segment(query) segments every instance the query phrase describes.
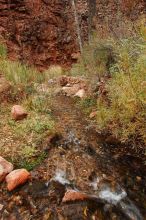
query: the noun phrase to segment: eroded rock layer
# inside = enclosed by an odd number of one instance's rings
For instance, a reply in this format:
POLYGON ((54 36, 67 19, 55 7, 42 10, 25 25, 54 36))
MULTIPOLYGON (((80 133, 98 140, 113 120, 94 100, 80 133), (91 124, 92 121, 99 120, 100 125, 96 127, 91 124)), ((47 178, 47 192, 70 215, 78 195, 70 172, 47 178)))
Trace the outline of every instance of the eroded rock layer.
POLYGON ((9 52, 10 58, 23 60, 24 62, 29 61, 30 64, 34 64, 39 67, 48 66, 55 63, 69 65, 72 61, 72 54, 77 51, 76 41, 75 41, 73 25, 73 18, 71 9, 70 4, 68 0, 0 0, 0 33, 7 41, 9 52))

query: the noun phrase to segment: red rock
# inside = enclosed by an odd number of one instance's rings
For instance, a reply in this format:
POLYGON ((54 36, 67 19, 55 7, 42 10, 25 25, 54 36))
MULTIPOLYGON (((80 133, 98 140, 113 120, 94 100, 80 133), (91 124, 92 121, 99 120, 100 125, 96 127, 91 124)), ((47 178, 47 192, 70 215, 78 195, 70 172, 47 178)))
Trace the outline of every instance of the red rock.
POLYGON ((0 182, 4 180, 5 176, 13 170, 13 165, 9 162, 3 158, 1 156, 0 159, 0 182))
POLYGON ((65 194, 63 198, 62 202, 67 202, 80 200, 84 201, 82 200, 86 200, 90 198, 91 197, 87 195, 87 194, 73 190, 68 190, 65 194))
POLYGON ((14 105, 16 106, 13 106, 11 111, 12 117, 14 120, 21 120, 27 117, 27 113, 26 112, 23 108, 23 107, 19 105, 14 105))
POLYGON ((9 191, 11 191, 17 187, 18 186, 23 184, 29 179, 30 175, 30 174, 27 170, 23 169, 18 169, 16 170, 15 170, 10 173, 6 176, 7 187, 9 191))

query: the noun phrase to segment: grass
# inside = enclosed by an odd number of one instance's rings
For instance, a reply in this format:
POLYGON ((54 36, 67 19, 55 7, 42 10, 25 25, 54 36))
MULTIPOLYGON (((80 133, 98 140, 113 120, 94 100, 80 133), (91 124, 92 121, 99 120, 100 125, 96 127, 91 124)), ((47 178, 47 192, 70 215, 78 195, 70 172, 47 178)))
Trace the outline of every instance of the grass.
POLYGON ((64 72, 61 66, 57 65, 53 65, 51 66, 45 71, 44 72, 45 75, 47 79, 51 79, 50 78, 52 79, 60 76, 63 75, 64 72))
POLYGON ((3 105, 5 106, 1 106, 1 113, 0 136, 1 140, 0 151, 0 155, 4 157, 8 158, 18 167, 26 167, 33 168, 41 162, 43 158, 47 155, 45 155, 41 148, 42 144, 46 137, 47 137, 55 131, 54 125, 55 125, 51 115, 46 113, 46 114, 39 112, 41 113, 37 113, 34 111, 30 111, 28 117, 22 121, 16 122, 15 121, 10 119, 10 113, 11 105, 6 105, 8 106, 3 105))
POLYGON ((27 65, 22 64, 19 62, 7 60, 5 56, 3 59, 0 59, 0 69, 4 74, 6 78, 11 84, 15 86, 15 85, 19 87, 23 86, 27 86, 33 83, 40 83, 44 81, 45 77, 46 76, 42 73, 40 73, 34 68, 30 67, 27 65))

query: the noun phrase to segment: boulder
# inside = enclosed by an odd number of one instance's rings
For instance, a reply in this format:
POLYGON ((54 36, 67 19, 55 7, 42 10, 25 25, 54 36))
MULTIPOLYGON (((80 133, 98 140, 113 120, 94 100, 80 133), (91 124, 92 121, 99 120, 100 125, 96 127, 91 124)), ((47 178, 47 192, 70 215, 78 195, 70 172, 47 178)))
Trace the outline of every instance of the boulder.
POLYGON ((0 182, 4 180, 5 176, 13 170, 13 164, 12 164, 6 160, 4 158, 0 157, 0 182))
POLYGON ((7 187, 9 191, 15 190, 14 189, 18 186, 24 184, 29 178, 30 177, 30 173, 25 169, 16 169, 18 170, 14 170, 6 176, 7 187))
POLYGON ((14 105, 12 108, 11 112, 12 116, 13 119, 16 120, 21 120, 27 117, 27 114, 23 107, 19 105, 14 105))

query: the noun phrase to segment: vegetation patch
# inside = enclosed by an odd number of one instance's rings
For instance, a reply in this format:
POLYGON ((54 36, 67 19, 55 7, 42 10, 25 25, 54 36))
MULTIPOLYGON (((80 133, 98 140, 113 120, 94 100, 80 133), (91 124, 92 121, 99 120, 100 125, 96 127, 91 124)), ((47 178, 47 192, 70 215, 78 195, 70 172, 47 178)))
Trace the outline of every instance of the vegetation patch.
POLYGON ((137 35, 124 39, 120 39, 116 40, 112 38, 100 40, 97 37, 93 38, 93 42, 86 46, 80 59, 77 64, 74 65, 71 71, 71 74, 76 75, 86 75, 90 80, 91 86, 96 84, 96 92, 90 96, 95 98, 93 102, 94 103, 96 102, 96 109, 94 104, 92 106, 92 98, 82 100, 80 104, 83 108, 85 112, 89 113, 96 110, 97 127, 101 131, 106 132, 111 134, 119 140, 124 143, 130 142, 137 145, 146 146, 146 105, 146 57, 145 26, 141 24, 138 27, 137 35))
POLYGON ((46 155, 42 148, 42 145, 46 137, 47 137, 55 131, 55 124, 51 112, 51 91, 47 86, 45 82, 47 73, 41 73, 33 68, 18 62, 13 62, 7 59, 7 54, 6 49, 4 45, 0 45, 0 70, 5 78, 11 86, 11 91, 7 95, 9 96, 7 102, 2 102, 0 110, 0 137, 1 141, 0 148, 0 155, 7 158, 14 163, 17 168, 24 167, 30 170, 40 163, 45 159, 46 155), (26 110, 27 108, 28 116, 26 119, 20 121, 16 121, 12 119, 11 114, 12 104, 19 104, 23 106, 26 110))

